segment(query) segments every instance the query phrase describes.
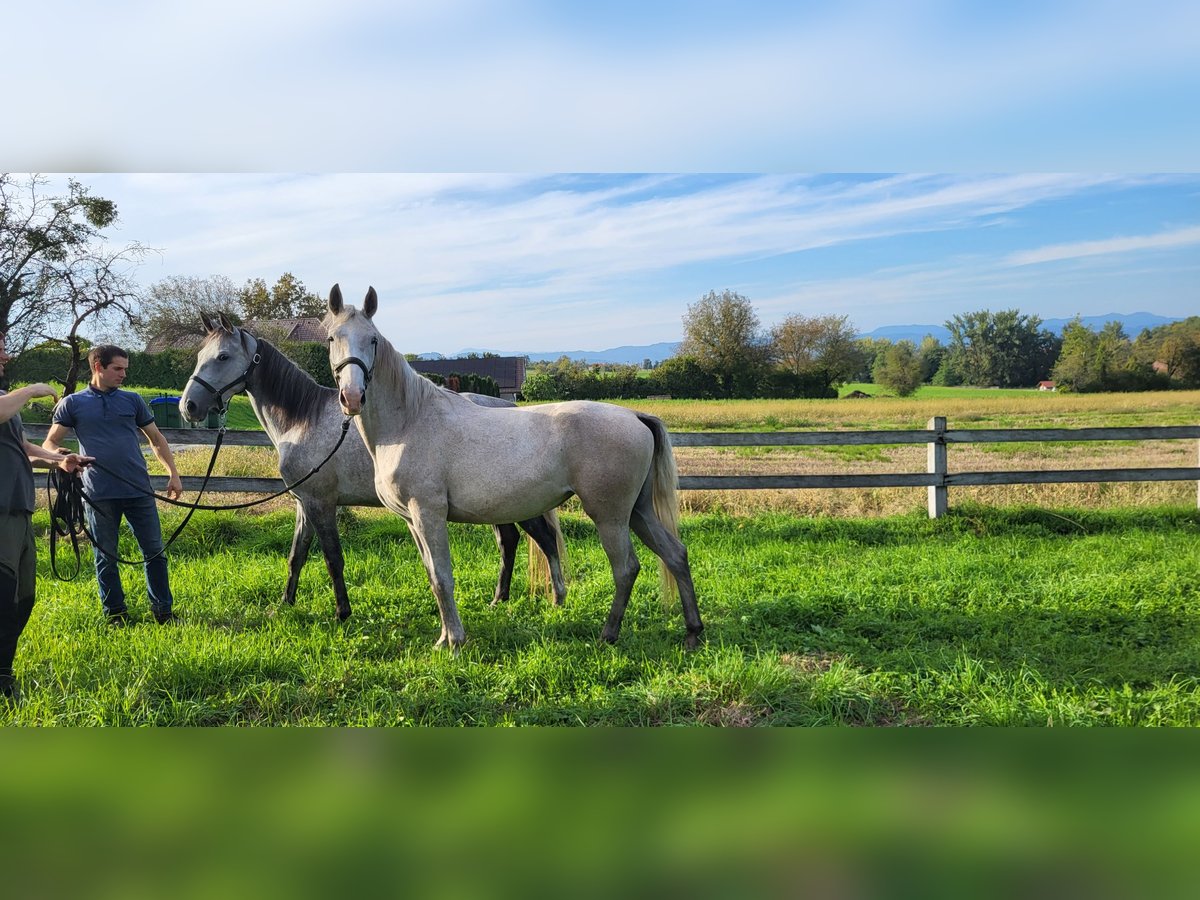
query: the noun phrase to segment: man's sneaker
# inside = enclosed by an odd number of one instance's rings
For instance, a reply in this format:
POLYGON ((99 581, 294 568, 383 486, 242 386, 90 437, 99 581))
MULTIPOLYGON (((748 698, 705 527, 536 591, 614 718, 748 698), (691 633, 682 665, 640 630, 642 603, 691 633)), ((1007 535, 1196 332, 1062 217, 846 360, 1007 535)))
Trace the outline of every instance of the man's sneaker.
POLYGON ((160 625, 164 625, 178 620, 179 617, 171 610, 167 610, 165 611, 154 611, 153 614, 155 621, 160 625))
POLYGON ((117 612, 107 614, 106 619, 108 625, 114 627, 123 627, 129 624, 129 619, 127 610, 121 610, 117 612))

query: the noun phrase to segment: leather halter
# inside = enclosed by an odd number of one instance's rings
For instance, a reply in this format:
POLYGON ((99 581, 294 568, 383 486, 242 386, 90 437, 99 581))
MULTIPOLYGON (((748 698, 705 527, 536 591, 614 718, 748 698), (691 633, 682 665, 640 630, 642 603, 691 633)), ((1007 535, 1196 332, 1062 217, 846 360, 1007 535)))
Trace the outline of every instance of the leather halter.
POLYGON ((364 376, 363 399, 364 404, 366 397, 366 390, 372 379, 374 370, 378 355, 378 339, 373 337, 371 343, 374 350, 372 363, 369 367, 361 358, 353 356, 349 357, 334 365, 333 370, 335 378, 346 366, 357 365, 362 371, 364 376))
MULTIPOLYGON (((224 415, 228 408, 228 402, 224 400, 223 396, 225 392, 237 385, 247 385, 250 375, 261 361, 261 354, 256 351, 250 363, 242 374, 219 389, 215 388, 209 383, 196 374, 192 375, 190 379, 209 391, 217 400, 220 414, 224 415)), ((232 400, 233 393, 230 397, 232 400)))

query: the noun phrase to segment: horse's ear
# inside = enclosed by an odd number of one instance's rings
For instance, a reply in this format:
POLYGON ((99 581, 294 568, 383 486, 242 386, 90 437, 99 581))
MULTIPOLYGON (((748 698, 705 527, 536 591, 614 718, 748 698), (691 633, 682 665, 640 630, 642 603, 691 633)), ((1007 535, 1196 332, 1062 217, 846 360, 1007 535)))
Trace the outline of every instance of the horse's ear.
POLYGON ((363 311, 368 319, 372 318, 378 308, 378 298, 376 292, 372 285, 368 290, 364 303, 363 311))
POLYGON ((343 305, 343 300, 339 284, 336 283, 331 289, 328 301, 328 310, 335 315, 341 312, 343 305))
POLYGON ((211 318, 203 309, 200 313, 201 321, 207 333, 211 334, 216 328, 211 318))
POLYGON ((234 330, 234 325, 225 313, 221 312, 219 315, 220 325, 223 330, 232 335, 234 330))

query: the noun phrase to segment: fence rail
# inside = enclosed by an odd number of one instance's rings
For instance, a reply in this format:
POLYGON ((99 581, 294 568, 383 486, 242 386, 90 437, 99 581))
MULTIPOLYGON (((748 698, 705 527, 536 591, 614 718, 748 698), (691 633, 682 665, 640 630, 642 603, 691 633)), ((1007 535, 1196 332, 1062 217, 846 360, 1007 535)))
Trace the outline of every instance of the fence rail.
MULTIPOLYGON (((1200 456, 1196 467, 958 472, 948 472, 948 445, 971 443, 1024 443, 1200 439, 1200 426, 1183 426, 1021 429, 948 429, 945 417, 933 417, 926 429, 861 431, 729 432, 682 432, 670 434, 675 447, 740 446, 840 446, 926 444, 927 450, 926 472, 828 475, 680 475, 679 485, 682 490, 728 490, 909 487, 928 489, 928 514, 935 519, 946 512, 950 487, 1025 484, 1197 481, 1197 501, 1200 506, 1200 456)), ((284 487, 279 478, 212 477, 207 488, 212 492, 274 493, 284 487)), ((204 429, 164 429, 163 433, 172 445, 214 445, 218 432, 204 429)), ((228 431, 223 443, 228 446, 272 446, 263 431, 228 431)), ((45 437, 49 426, 28 424, 24 428, 30 440, 39 441, 45 437)), ((185 491, 198 491, 203 479, 195 475, 182 478, 185 491)), ((166 476, 152 476, 151 481, 158 491, 166 487, 166 476)))

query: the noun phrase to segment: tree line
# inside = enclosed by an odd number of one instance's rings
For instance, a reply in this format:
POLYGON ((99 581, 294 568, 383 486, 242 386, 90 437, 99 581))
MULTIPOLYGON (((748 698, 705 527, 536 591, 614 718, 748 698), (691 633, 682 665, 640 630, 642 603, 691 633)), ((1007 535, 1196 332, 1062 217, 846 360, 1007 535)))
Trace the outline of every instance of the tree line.
POLYGON ((710 292, 689 307, 683 318, 684 338, 677 353, 640 378, 634 366, 592 366, 565 358, 532 366, 526 380, 525 397, 538 400, 635 398, 660 395, 682 398, 837 397, 837 386, 850 382, 873 383, 906 397, 923 384, 1011 388, 1030 387, 1052 380, 1058 390, 1082 392, 1150 390, 1200 387, 1200 316, 1147 330, 1131 340, 1119 322, 1110 322, 1097 333, 1075 318, 1060 336, 1043 327, 1042 319, 1015 309, 959 314, 944 322, 950 336, 946 345, 929 334, 920 342, 857 337, 849 317, 791 315, 769 329, 763 328, 750 300, 735 291, 710 292))

